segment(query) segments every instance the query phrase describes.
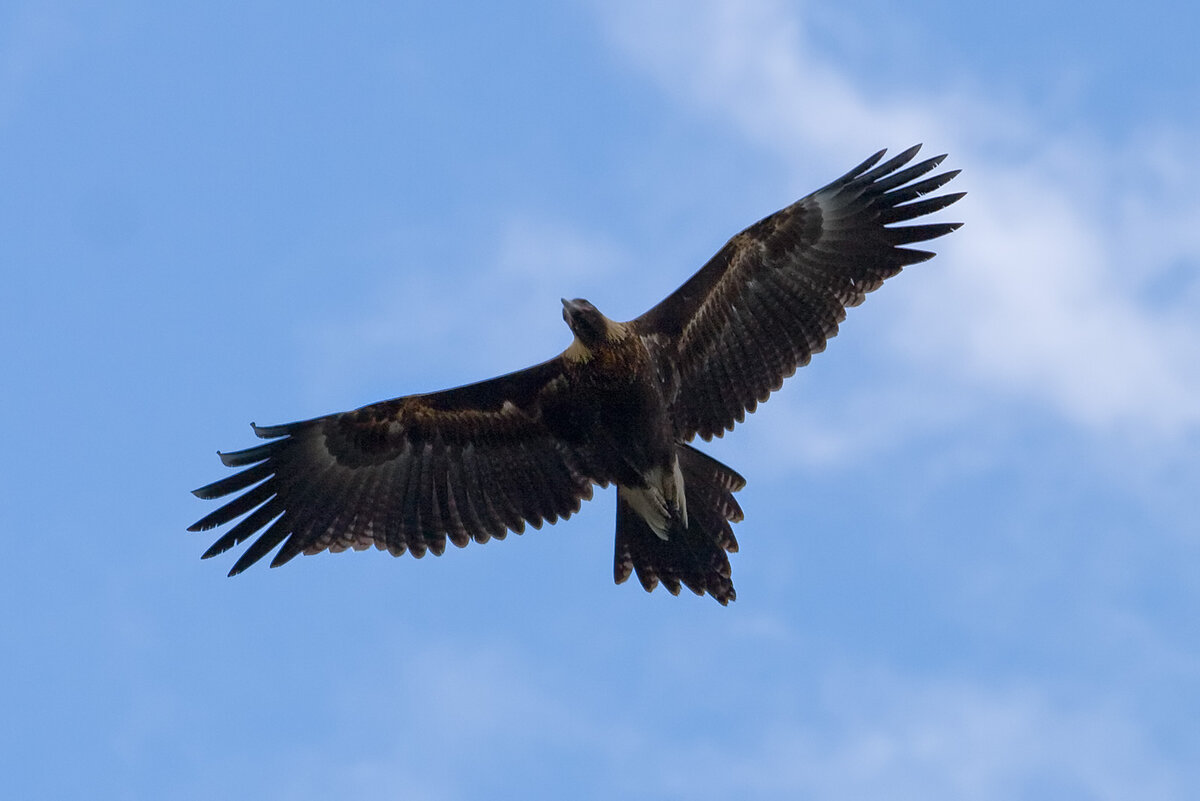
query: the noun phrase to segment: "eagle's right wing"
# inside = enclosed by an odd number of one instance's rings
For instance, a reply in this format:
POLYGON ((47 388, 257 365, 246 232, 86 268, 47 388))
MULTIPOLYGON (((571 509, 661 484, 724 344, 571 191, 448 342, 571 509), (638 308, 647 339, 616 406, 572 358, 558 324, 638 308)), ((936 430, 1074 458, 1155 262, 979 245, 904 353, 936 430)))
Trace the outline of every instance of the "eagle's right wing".
POLYGON ((930 259, 934 253, 904 246, 940 237, 960 227, 958 223, 895 225, 943 209, 963 196, 957 193, 916 200, 949 182, 958 171, 921 178, 942 163, 943 155, 903 168, 917 153, 918 145, 877 166, 883 150, 837 180, 735 235, 706 265, 666 299, 633 322, 640 334, 653 340, 661 350, 663 363, 677 376, 674 407, 677 435, 684 439, 718 436, 739 422, 835 335, 848 307, 856 305, 905 266, 930 259))
POLYGON ((213 544, 203 557, 217 555, 253 536, 259 536, 235 563, 229 575, 238 574, 283 542, 271 565, 279 566, 301 553, 365 548, 373 544, 398 556, 408 550, 416 557, 444 552, 447 535, 456 546, 522 532, 527 521, 536 528, 578 511, 581 501, 591 497, 594 480, 581 454, 556 439, 540 420, 539 404, 564 383, 561 358, 495 379, 441 392, 397 398, 347 412, 284 425, 254 428, 256 435, 271 441, 242 451, 220 454, 223 464, 244 470, 193 492, 204 499, 242 493, 189 528, 198 531, 214 528, 246 515, 213 544))

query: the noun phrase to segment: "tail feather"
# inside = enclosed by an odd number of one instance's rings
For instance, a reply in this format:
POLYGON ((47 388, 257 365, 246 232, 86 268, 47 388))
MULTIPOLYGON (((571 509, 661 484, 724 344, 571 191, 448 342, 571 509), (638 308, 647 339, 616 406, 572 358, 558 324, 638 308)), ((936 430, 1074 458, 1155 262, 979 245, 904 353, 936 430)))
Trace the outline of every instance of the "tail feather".
POLYGON ((678 457, 686 491, 687 525, 677 520, 665 540, 659 537, 645 520, 636 512, 623 491, 618 492, 614 579, 620 584, 635 572, 644 589, 651 592, 660 582, 676 596, 684 585, 700 596, 706 592, 723 605, 736 598, 728 555, 739 549, 730 524, 742 520, 742 511, 732 494, 745 486, 745 480, 733 470, 688 445, 679 445, 678 457))

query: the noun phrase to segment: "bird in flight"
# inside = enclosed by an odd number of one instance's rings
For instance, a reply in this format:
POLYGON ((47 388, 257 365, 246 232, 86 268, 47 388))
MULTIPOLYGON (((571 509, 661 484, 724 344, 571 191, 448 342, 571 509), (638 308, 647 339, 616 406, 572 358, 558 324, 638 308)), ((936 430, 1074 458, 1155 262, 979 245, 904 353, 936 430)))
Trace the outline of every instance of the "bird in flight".
POLYGON ((224 465, 242 470, 193 492, 204 500, 239 494, 189 528, 200 532, 237 521, 202 556, 208 559, 258 535, 229 571, 237 575, 282 544, 270 565, 279 567, 297 555, 375 546, 396 555, 443 554, 447 539, 459 547, 569 518, 592 494, 594 485, 617 487, 614 575, 618 584, 634 573, 648 592, 661 583, 674 595, 684 586, 725 605, 735 597, 728 554, 738 550, 731 524, 744 516, 733 494, 745 486, 743 476, 688 444, 697 436, 708 442, 738 424, 835 335, 846 311, 906 266, 925 261, 935 254, 906 246, 940 237, 960 227, 958 222, 898 225, 946 208, 965 193, 925 197, 957 176, 958 170, 931 175, 944 155, 911 164, 919 144, 884 162, 882 150, 823 188, 741 231, 677 290, 641 316, 626 322, 612 321, 585 299, 563 300, 563 316, 574 337, 564 352, 541 364, 482 382, 379 402, 351 411, 253 430, 266 443, 219 455, 224 465))

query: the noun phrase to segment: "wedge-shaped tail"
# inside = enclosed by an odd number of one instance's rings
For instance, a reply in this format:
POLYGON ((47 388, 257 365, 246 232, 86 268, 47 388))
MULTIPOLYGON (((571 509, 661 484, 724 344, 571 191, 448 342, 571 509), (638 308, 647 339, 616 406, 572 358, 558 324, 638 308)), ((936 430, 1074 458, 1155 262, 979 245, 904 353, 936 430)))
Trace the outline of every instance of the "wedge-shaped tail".
POLYGON ((634 571, 645 590, 652 591, 660 582, 676 596, 684 585, 698 595, 707 593, 724 606, 737 597, 731 579, 731 568, 727 553, 736 553, 738 546, 730 524, 742 520, 742 511, 732 494, 745 486, 745 479, 730 468, 688 445, 680 445, 678 455, 685 486, 688 515, 687 528, 680 525, 670 531, 666 540, 659 537, 627 500, 624 490, 618 490, 614 576, 617 583, 624 582, 634 571))

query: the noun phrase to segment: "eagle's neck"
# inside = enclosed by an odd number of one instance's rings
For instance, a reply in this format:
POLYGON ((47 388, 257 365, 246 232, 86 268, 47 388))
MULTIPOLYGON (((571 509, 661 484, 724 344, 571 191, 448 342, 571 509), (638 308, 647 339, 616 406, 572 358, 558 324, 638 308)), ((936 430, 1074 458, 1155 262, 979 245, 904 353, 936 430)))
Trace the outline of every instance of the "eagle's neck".
POLYGON ((630 333, 628 324, 614 321, 608 318, 591 304, 585 301, 578 300, 569 302, 564 301, 565 309, 564 317, 575 337, 564 354, 569 361, 584 362, 592 360, 599 352, 618 345, 626 340, 630 333))

